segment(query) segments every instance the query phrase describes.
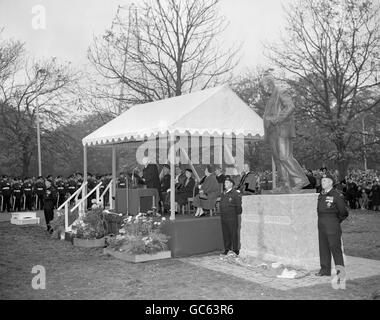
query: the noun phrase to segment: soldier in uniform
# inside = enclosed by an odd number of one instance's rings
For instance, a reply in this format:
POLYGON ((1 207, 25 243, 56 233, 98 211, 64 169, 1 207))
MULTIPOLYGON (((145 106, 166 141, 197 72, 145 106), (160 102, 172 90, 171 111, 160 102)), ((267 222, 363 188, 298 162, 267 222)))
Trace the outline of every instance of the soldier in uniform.
POLYGON ((25 177, 24 182, 22 185, 22 189, 23 193, 25 196, 25 208, 28 210, 32 210, 33 196, 33 184, 32 184, 30 179, 26 178, 25 177))
POLYGON ((331 276, 331 255, 333 256, 335 265, 344 268, 344 264, 343 257, 341 239, 342 232, 340 223, 348 217, 348 213, 345 201, 342 195, 338 191, 333 188, 334 178, 328 174, 321 178, 322 191, 318 197, 318 203, 317 207, 318 217, 318 227, 319 249, 321 270, 315 275, 320 276, 331 276))
POLYGON ((230 177, 226 177, 225 182, 225 191, 221 194, 220 206, 222 229, 224 245, 224 251, 223 255, 227 255, 231 250, 233 255, 239 255, 239 230, 238 225, 239 217, 242 213, 242 203, 241 195, 238 191, 234 189, 234 181, 230 177))
POLYGON ((117 179, 116 186, 118 188, 126 188, 126 178, 124 173, 122 172, 119 174, 119 178, 117 179))
POLYGON ((12 187, 12 193, 14 197, 14 211, 22 211, 21 207, 22 189, 21 179, 16 179, 12 187))
POLYGON ((47 231, 51 233, 52 231, 50 224, 50 221, 54 219, 54 209, 57 199, 56 191, 52 184, 52 179, 51 181, 50 179, 45 181, 45 185, 43 197, 43 207, 46 225, 47 227, 47 231))
POLYGON ((71 175, 68 180, 68 181, 67 185, 68 183, 67 189, 69 194, 72 195, 77 189, 77 184, 75 179, 73 175, 71 175))
POLYGON ((55 180, 55 185, 57 192, 58 196, 57 201, 57 207, 59 207, 64 203, 66 194, 67 192, 67 186, 61 175, 58 175, 56 181, 55 180))
POLYGON ((40 175, 37 179, 37 181, 34 186, 34 190, 37 197, 37 205, 36 210, 42 210, 43 208, 43 199, 45 191, 45 185, 43 181, 43 177, 41 176, 40 175))
POLYGON ((12 187, 11 182, 7 176, 6 175, 1 186, 3 198, 3 208, 4 212, 6 210, 9 212, 11 212, 11 205, 12 187))

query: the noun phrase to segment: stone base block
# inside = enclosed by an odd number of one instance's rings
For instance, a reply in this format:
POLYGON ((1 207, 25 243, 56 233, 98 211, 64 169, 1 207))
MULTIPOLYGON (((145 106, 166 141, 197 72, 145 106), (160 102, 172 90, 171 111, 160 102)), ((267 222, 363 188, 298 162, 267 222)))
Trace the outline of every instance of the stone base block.
POLYGON ((318 194, 314 193, 306 193, 302 194, 285 194, 255 195, 243 196, 242 201, 243 210, 240 233, 241 251, 242 256, 259 258, 309 270, 314 270, 319 268, 318 232, 317 225, 317 202, 318 194))

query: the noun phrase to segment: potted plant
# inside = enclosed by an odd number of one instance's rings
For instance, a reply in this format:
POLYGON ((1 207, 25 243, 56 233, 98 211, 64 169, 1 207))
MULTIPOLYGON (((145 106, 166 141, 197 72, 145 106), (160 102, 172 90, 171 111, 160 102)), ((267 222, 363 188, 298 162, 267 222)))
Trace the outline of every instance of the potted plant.
POLYGON ((93 205, 91 210, 87 212, 81 217, 76 220, 72 225, 73 239, 73 243, 75 246, 86 247, 105 247, 105 236, 107 233, 107 225, 104 217, 104 213, 102 208, 97 205, 93 205))
POLYGON ((109 240, 109 246, 103 250, 104 252, 122 260, 133 262, 142 262, 151 260, 162 259, 171 257, 171 252, 168 248, 167 244, 169 237, 161 232, 162 223, 166 223, 166 219, 153 215, 140 213, 136 216, 130 216, 124 219, 118 234, 109 240))

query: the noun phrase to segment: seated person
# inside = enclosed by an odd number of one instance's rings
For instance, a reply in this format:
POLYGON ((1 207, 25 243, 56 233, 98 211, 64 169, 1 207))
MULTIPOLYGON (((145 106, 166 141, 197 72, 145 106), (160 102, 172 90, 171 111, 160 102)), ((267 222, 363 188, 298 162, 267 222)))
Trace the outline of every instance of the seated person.
POLYGON ((198 186, 199 190, 199 194, 194 197, 193 205, 197 208, 195 215, 196 217, 200 217, 204 214, 204 210, 210 210, 214 209, 216 202, 217 198, 220 194, 220 189, 219 184, 217 180, 212 165, 207 165, 205 172, 205 177, 201 184, 198 186))
POLYGON ((195 185, 195 181, 193 177, 192 176, 192 170, 190 169, 186 169, 185 174, 185 179, 181 185, 180 183, 176 189, 175 197, 176 205, 176 211, 178 212, 180 207, 187 204, 187 199, 193 197, 193 193, 195 185))
POLYGON ((182 169, 178 166, 176 166, 175 169, 175 181, 176 189, 182 185, 187 178, 186 177, 185 171, 181 170, 182 169))

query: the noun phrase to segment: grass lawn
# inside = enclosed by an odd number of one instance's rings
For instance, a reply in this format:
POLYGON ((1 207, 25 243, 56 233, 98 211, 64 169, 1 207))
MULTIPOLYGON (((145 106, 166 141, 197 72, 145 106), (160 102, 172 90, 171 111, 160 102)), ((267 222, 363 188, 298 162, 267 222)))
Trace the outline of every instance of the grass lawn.
MULTIPOLYGON (((374 291, 380 288, 380 277, 366 278, 347 282, 345 290, 335 290, 329 285, 320 285, 283 291, 270 288, 221 273, 212 271, 173 259, 134 264, 103 255, 102 249, 89 249, 74 247, 69 242, 51 239, 42 226, 16 226, 6 222, 0 222, 0 299, 160 299, 265 299, 365 299, 374 291), (31 284, 33 276, 32 268, 36 265, 43 265, 46 270, 46 290, 33 290, 31 284)), ((349 255, 380 260, 380 213, 356 210, 351 212, 349 221, 343 222, 345 252, 349 255)))

